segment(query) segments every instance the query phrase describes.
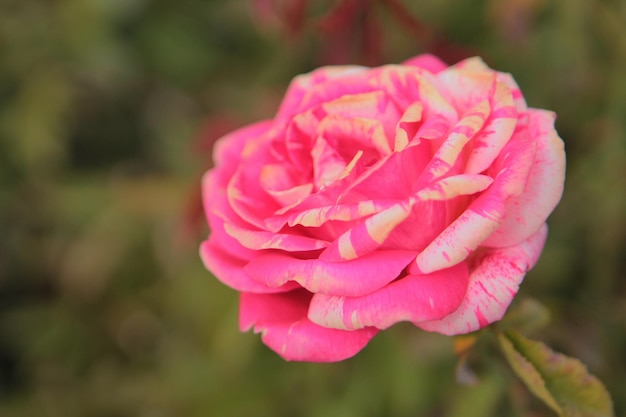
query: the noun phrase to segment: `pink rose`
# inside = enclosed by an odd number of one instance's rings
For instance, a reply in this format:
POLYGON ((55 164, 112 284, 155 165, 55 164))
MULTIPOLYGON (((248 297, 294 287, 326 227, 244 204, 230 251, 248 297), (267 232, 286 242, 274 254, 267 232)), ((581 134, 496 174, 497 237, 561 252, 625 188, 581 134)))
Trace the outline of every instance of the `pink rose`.
POLYGON ((490 69, 477 57, 449 67, 431 55, 422 55, 401 64, 372 68, 353 66, 325 67, 294 78, 274 119, 244 127, 219 139, 214 151, 215 167, 204 177, 203 194, 211 235, 201 246, 202 260, 219 280, 240 292, 240 328, 262 333, 264 343, 286 359, 321 362, 342 360, 359 352, 378 331, 406 320, 425 330, 451 335, 471 332, 500 319, 517 292, 524 275, 537 262, 547 234, 546 219, 562 196, 565 162, 563 143, 554 129, 554 113, 528 107, 512 76, 490 69))

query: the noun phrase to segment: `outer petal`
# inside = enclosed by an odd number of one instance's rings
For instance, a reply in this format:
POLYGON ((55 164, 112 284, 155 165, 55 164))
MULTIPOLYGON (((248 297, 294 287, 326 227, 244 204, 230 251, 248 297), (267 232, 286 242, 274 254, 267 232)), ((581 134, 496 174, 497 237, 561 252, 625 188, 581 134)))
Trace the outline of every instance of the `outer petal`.
POLYGON ((474 147, 468 159, 466 169, 466 173, 479 173, 488 168, 499 153, 510 139, 515 129, 518 119, 517 111, 511 90, 502 82, 498 81, 494 81, 491 101, 492 111, 488 121, 480 134, 474 140, 474 147))
POLYGON ((376 87, 387 92, 387 95, 397 102, 399 108, 405 109, 417 101, 423 103, 424 117, 425 120, 437 115, 450 121, 452 124, 456 122, 457 116, 456 110, 442 93, 445 89, 437 76, 427 71, 416 67, 406 66, 389 65, 381 67, 381 71, 377 74, 376 82, 379 84, 376 87))
POLYGON ((244 331, 254 327, 255 332, 261 332, 264 343, 286 360, 291 360, 315 362, 331 362, 344 360, 356 354, 374 337, 378 330, 373 328, 368 328, 356 331, 344 331, 325 328, 312 323, 306 316, 309 302, 311 295, 305 291, 293 291, 288 293, 278 294, 262 294, 242 293, 240 300, 240 329, 244 331))
POLYGON ((419 323, 418 326, 428 331, 433 331, 448 335, 460 334, 474 331, 496 321, 501 319, 516 293, 527 271, 534 266, 542 250, 547 234, 547 226, 543 225, 539 231, 523 242, 514 246, 497 249, 488 249, 474 267, 470 275, 470 280, 467 293, 459 308, 453 313, 440 320, 419 323))
POLYGON ((437 57, 433 55, 429 54, 422 54, 417 56, 403 62, 402 65, 413 66, 424 69, 430 72, 435 73, 442 71, 448 67, 444 62, 437 57))
POLYGON ((347 66, 343 67, 328 67, 317 70, 310 74, 296 77, 292 83, 296 85, 299 83, 310 83, 299 93, 298 104, 289 93, 281 105, 276 116, 276 120, 283 121, 297 114, 303 113, 321 104, 330 102, 343 96, 357 94, 367 93, 378 90, 368 80, 377 75, 380 70, 379 68, 369 68, 354 66, 347 66), (314 78, 324 70, 327 74, 323 77, 323 81, 318 81, 311 78, 311 74, 314 74, 314 78))
POLYGON ((512 96, 514 100, 515 105, 518 115, 521 115, 521 117, 525 117, 525 115, 528 109, 526 102, 520 89, 518 85, 514 79, 510 74, 498 72, 497 77, 498 81, 502 82, 508 86, 511 91, 512 96))
POLYGON ((242 219, 260 229, 264 228, 264 219, 273 213, 280 207, 273 197, 261 188, 260 180, 262 167, 267 164, 275 162, 261 158, 251 158, 240 165, 229 182, 227 190, 227 196, 229 205, 236 214, 242 219))
POLYGON ((222 170, 216 168, 206 172, 202 178, 202 199, 204 211, 208 215, 217 211, 226 211, 222 208, 227 207, 228 211, 232 212, 232 210, 228 208, 228 204, 225 189, 230 178, 224 178, 222 170))
POLYGON ((309 318, 322 326, 348 330, 365 328, 371 326, 381 329, 385 329, 400 321, 407 321, 418 323, 427 320, 442 318, 456 310, 463 299, 466 292, 468 281, 467 264, 463 263, 451 268, 426 275, 408 275, 392 283, 373 293, 360 297, 330 296, 322 294, 314 294, 309 310, 309 318))
POLYGON ((472 71, 492 71, 483 60, 479 57, 469 57, 453 65, 452 68, 456 69, 460 69, 472 71))
POLYGON ((469 71, 486 72, 495 72, 497 80, 507 85, 512 94, 518 114, 526 113, 527 107, 525 100, 519 87, 511 75, 507 73, 497 72, 488 67, 480 57, 471 57, 458 63, 453 66, 456 69, 461 69, 469 71))
POLYGON ((352 296, 363 295, 377 290, 398 277, 400 273, 415 256, 415 252, 409 251, 378 251, 368 255, 348 262, 327 262, 317 259, 299 259, 280 252, 270 252, 262 254, 253 259, 245 268, 246 272, 257 281, 265 283, 268 287, 279 287, 290 281, 295 281, 311 292, 329 294, 338 294, 352 296))
POLYGON ((411 266, 410 272, 430 273, 442 269, 448 268, 463 261, 492 233, 497 229, 503 209, 500 201, 480 203, 482 214, 472 209, 467 210, 430 243, 417 257, 415 264, 411 266))
POLYGON ((212 213, 208 215, 209 224, 211 233, 210 236, 210 240, 219 246, 220 250, 240 259, 250 259, 255 253, 255 251, 243 246, 239 240, 232 237, 226 232, 225 225, 225 221, 219 216, 212 213))
POLYGON ((217 279, 234 289, 240 291, 245 291, 261 293, 272 293, 288 291, 298 286, 291 282, 281 287, 269 287, 253 279, 244 271, 245 261, 235 257, 221 250, 214 241, 210 240, 202 243, 200 247, 200 255, 205 267, 215 275, 217 279))
POLYGON ((553 125, 555 117, 553 113, 541 110, 529 109, 529 130, 528 135, 536 140, 537 150, 535 160, 524 191, 521 195, 512 198, 508 201, 506 209, 507 214, 498 230, 485 241, 484 245, 500 247, 512 245, 526 239, 541 226, 558 203, 563 191, 565 171, 565 159, 564 144, 554 129, 553 125))
POLYGON ((228 205, 223 187, 219 183, 219 177, 216 169, 208 171, 204 176, 202 182, 203 202, 211 233, 211 241, 215 242, 219 242, 220 249, 240 259, 248 259, 254 252, 247 248, 242 246, 240 242, 229 235, 225 229, 225 221, 237 222, 238 218, 232 211, 228 205))
POLYGON ((214 162, 218 166, 224 166, 220 169, 230 171, 229 178, 236 168, 237 163, 241 158, 241 154, 247 141, 254 139, 266 133, 274 124, 272 120, 266 120, 243 127, 228 134, 219 139, 214 146, 213 155, 214 162))
POLYGON ((471 203, 469 207, 438 236, 416 259, 417 270, 426 273, 449 267, 464 260, 498 228, 506 213, 506 202, 511 197, 522 193, 535 157, 535 144, 527 140, 509 141, 502 153, 501 166, 496 174, 494 183, 475 200, 471 203))

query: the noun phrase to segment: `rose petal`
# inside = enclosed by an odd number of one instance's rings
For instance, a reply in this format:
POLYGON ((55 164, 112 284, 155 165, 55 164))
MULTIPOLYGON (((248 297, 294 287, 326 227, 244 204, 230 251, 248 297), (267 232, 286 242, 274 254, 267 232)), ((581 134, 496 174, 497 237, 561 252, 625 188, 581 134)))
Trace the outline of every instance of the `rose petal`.
POLYGON ((211 239, 219 243, 220 248, 225 252, 235 257, 242 259, 248 259, 254 255, 255 251, 245 247, 236 239, 227 233, 224 226, 225 222, 223 218, 216 214, 212 213, 207 216, 209 223, 211 239))
POLYGON ((378 330, 373 328, 368 328, 355 331, 344 331, 325 328, 312 323, 306 316, 309 302, 311 295, 303 291, 293 291, 288 293, 278 294, 262 294, 242 293, 240 299, 240 329, 245 331, 253 327, 255 332, 261 332, 263 342, 286 360, 317 362, 331 362, 344 360, 355 355, 375 336, 378 330))
POLYGON ((297 186, 287 190, 267 190, 267 193, 272 196, 274 200, 285 207, 291 207, 296 205, 302 201, 310 195, 314 189, 314 185, 311 183, 304 183, 304 184, 297 186))
MULTIPOLYGON (((351 78, 349 77, 361 73, 366 73, 369 69, 365 67, 353 66, 334 66, 332 67, 323 67, 315 70, 307 74, 303 74, 295 77, 290 84, 283 100, 277 112, 276 119, 278 121, 287 119, 298 113, 306 111, 300 107, 304 99, 315 86, 326 83, 330 81, 344 77, 351 78)), ((338 97, 344 94, 339 94, 338 97)))
POLYGON ((357 178, 345 183, 344 187, 335 203, 354 203, 365 199, 380 200, 402 200, 410 196, 415 188, 415 182, 423 168, 428 162, 430 156, 417 146, 411 146, 382 158, 357 178))
POLYGON ((284 293, 267 296, 263 294, 259 294, 247 292, 241 293, 240 306, 239 326, 241 331, 247 331, 257 325, 263 326, 269 323, 276 324, 281 322, 290 323, 297 321, 305 317, 312 295, 312 294, 300 288, 284 293))
POLYGON ((547 226, 544 224, 539 231, 518 245, 504 248, 488 249, 470 273, 468 289, 464 299, 458 309, 453 313, 440 320, 418 323, 418 326, 427 331, 434 331, 448 335, 453 335, 471 332, 501 319, 516 293, 527 271, 534 266, 542 250, 547 234, 547 226))
POLYGON ((485 191, 427 247, 417 256, 415 266, 417 271, 427 273, 440 269, 447 268, 462 261, 470 254, 499 227, 506 213, 506 202, 512 196, 520 194, 523 190, 535 157, 535 144, 527 140, 511 141, 503 151, 503 161, 501 170, 495 176, 495 180, 489 188, 485 191))
POLYGON ((230 180, 227 190, 227 196, 229 204, 233 211, 243 220, 259 229, 264 227, 264 219, 272 215, 279 207, 278 203, 266 192, 262 188, 260 184, 261 171, 264 165, 263 158, 259 158, 247 163, 241 164, 230 180))
POLYGON ((359 118, 347 118, 343 116, 333 114, 323 118, 317 128, 317 134, 323 137, 331 143, 343 156, 350 155, 347 159, 351 159, 352 155, 359 149, 367 151, 371 150, 376 152, 367 152, 379 158, 390 153, 391 149, 390 141, 392 136, 387 136, 385 132, 384 125, 379 121, 375 119, 359 118))
POLYGON ((487 64, 483 61, 481 57, 470 57, 460 61, 449 68, 462 69, 468 71, 481 72, 486 71, 490 72, 492 71, 487 64))
POLYGON ((429 273, 442 269, 448 268, 461 262, 465 259, 492 233, 496 230, 500 223, 500 218, 503 208, 494 205, 490 207, 491 213, 480 214, 470 209, 465 211, 417 256, 414 267, 416 272, 429 273))
POLYGON ((490 115, 491 108, 487 100, 482 100, 464 114, 460 121, 456 124, 452 130, 445 139, 417 181, 418 185, 422 186, 451 173, 452 168, 456 166, 459 159, 465 147, 483 127, 487 119, 490 115))
POLYGON ((294 167, 284 163, 265 164, 261 169, 260 174, 259 183, 262 189, 274 198, 275 201, 284 206, 294 204, 302 200, 310 194, 313 188, 312 184, 307 182, 308 178, 299 170, 294 169, 294 167))
MULTIPOLYGON (((398 226, 410 217, 431 212, 422 203, 429 201, 438 201, 452 199, 461 195, 470 195, 482 191, 490 185, 493 181, 490 177, 482 175, 461 175, 445 178, 420 191, 416 195, 395 204, 373 215, 344 233, 329 245, 320 255, 320 259, 333 262, 345 261, 363 256, 374 251, 383 245, 398 226), (419 211, 413 210, 420 203, 419 211)), ((416 224, 412 224, 412 233, 420 237, 430 237, 434 228, 439 225, 432 216, 429 222, 421 222, 421 228, 415 228, 416 224)), ((418 250, 423 248, 400 246, 399 248, 413 249, 418 250)), ((405 243, 416 241, 412 238, 404 239, 405 243)))
POLYGON ((420 252, 436 237, 440 234, 451 221, 457 216, 458 210, 458 203, 462 199, 456 199, 453 201, 428 200, 422 201, 413 197, 412 202, 411 211, 407 219, 396 226, 378 249, 409 250, 420 252))
POLYGON ((437 73, 445 69, 449 66, 446 64, 436 56, 429 54, 422 54, 415 57, 405 61, 401 64, 408 66, 413 66, 424 69, 432 73, 437 73))
POLYGON ((398 202, 397 200, 365 200, 352 204, 340 204, 313 208, 290 214, 279 216, 275 216, 267 221, 272 225, 272 229, 276 226, 280 225, 279 231, 285 223, 292 227, 298 225, 309 227, 318 227, 329 221, 335 220, 347 222, 359 219, 384 210, 392 206, 398 202))
POLYGON ((482 72, 463 70, 453 66, 437 75, 448 91, 456 109, 463 113, 487 98, 491 109, 490 116, 484 127, 474 140, 473 148, 467 162, 465 173, 479 173, 485 170, 493 161, 511 137, 517 122, 517 112, 511 91, 505 83, 498 81, 497 73, 489 71, 482 72))
POLYGON ((329 145, 328 141, 323 136, 318 136, 311 151, 311 155, 313 162, 313 166, 314 178, 316 189, 321 189, 335 182, 341 175, 347 167, 346 161, 341 156, 334 147, 329 145))
POLYGON ((385 329, 400 321, 409 321, 417 324, 423 321, 443 318, 457 309, 466 292, 469 276, 466 263, 462 263, 451 268, 426 275, 409 275, 397 280, 375 292, 360 297, 338 296, 333 296, 322 294, 315 294, 310 304, 308 316, 314 322, 322 326, 348 330, 365 328, 371 326, 381 329, 385 329))
POLYGON ((330 102, 324 103, 320 106, 325 116, 333 115, 345 119, 357 119, 376 120, 382 127, 386 137, 392 138, 395 128, 395 124, 400 116, 400 111, 392 100, 382 91, 374 91, 366 93, 346 95, 330 102))
POLYGON ((415 102, 408 106, 397 123, 394 139, 394 151, 399 151, 407 147, 414 137, 423 120, 422 118, 423 112, 423 105, 419 102, 415 102))
POLYGON ((328 246, 329 242, 309 237, 296 234, 278 233, 259 230, 252 230, 241 227, 231 223, 224 223, 224 229, 227 234, 238 241, 242 245, 247 248, 255 250, 274 249, 284 250, 292 252, 311 251, 322 249, 328 246))
POLYGON ((497 75, 497 79, 501 82, 508 86, 508 87, 511 92, 518 115, 518 118, 524 117, 528 109, 527 104, 521 91, 518 85, 514 79, 511 74, 498 72, 497 75))
POLYGON ((306 112, 297 115, 288 121, 285 127, 282 143, 285 149, 283 156, 295 167, 297 167, 303 175, 309 175, 312 170, 310 153, 313 142, 315 129, 319 122, 319 118, 311 112, 306 112))
POLYGON ((512 94, 508 87, 503 82, 495 81, 495 91, 491 99, 492 110, 488 120, 481 132, 475 137, 472 151, 468 158, 465 173, 478 173, 482 172, 489 167, 508 141, 510 140, 512 134, 515 129, 518 118, 518 114, 514 104, 512 94))
POLYGON ((493 178, 485 175, 480 175, 462 174, 448 177, 441 179, 421 190, 417 194, 417 199, 424 201, 430 201, 449 200, 462 195, 471 195, 483 191, 493 183, 493 178))
MULTIPOLYGON (((340 199, 342 195, 350 185, 354 183, 358 170, 353 170, 350 163, 336 181, 318 191, 311 194, 303 200, 293 205, 284 207, 276 211, 274 216, 269 216, 264 223, 264 227, 271 231, 277 232, 281 230, 292 216, 308 210, 323 209, 324 207, 337 206, 344 204, 359 204, 359 199, 353 202, 341 203, 340 199)), ((357 153, 354 158, 359 158, 357 153)))
POLYGON ((414 202, 410 199, 398 203, 380 212, 373 215, 341 235, 324 250, 320 256, 321 260, 333 262, 341 262, 358 258, 366 255, 378 249, 397 226, 410 216, 414 202))
POLYGON ((213 273, 218 280, 236 290, 260 293, 274 293, 288 291, 299 286, 295 283, 290 282, 281 287, 269 287, 252 279, 244 270, 247 261, 239 259, 223 251, 213 239, 211 239, 202 243, 200 247, 200 256, 206 268, 213 273))
MULTIPOLYGON (((461 113, 464 113, 477 104, 485 99, 489 99, 493 94, 494 90, 493 88, 496 81, 496 75, 494 71, 488 70, 474 70, 460 67, 456 64, 441 72, 436 76, 443 88, 443 92, 457 111, 461 113)), ((489 104, 494 104, 491 100, 489 104)))
POLYGON ((424 150, 424 153, 431 155, 435 152, 451 130, 454 125, 454 123, 446 118, 439 115, 433 115, 426 119, 425 119, 416 132, 410 145, 421 145, 424 150), (425 142, 421 140, 425 138, 425 142))
POLYGON ((303 287, 312 292, 330 294, 338 294, 352 296, 367 294, 380 288, 398 277, 400 273, 414 258, 416 252, 408 251, 385 251, 381 250, 354 260, 345 262, 327 262, 317 259, 299 259, 280 252, 268 252, 259 255, 248 263, 245 268, 246 274, 270 287, 279 287, 290 281, 296 281, 303 287))
POLYGON ((240 160, 243 149, 248 141, 259 137, 263 135, 272 128, 274 124, 272 120, 266 120, 243 127, 228 134, 219 139, 215 144, 213 150, 213 159, 216 166, 220 166, 221 170, 229 171, 224 173, 226 177, 230 177, 236 168, 236 162, 240 160))
POLYGON ((421 102, 423 106, 424 121, 436 115, 449 120, 453 125, 457 120, 457 112, 441 91, 445 90, 441 84, 439 78, 429 72, 416 67, 406 66, 389 65, 380 68, 382 69, 372 81, 376 82, 376 87, 385 91, 388 96, 397 103, 398 108, 405 109, 415 102, 421 102))
POLYGON ((277 120, 285 120, 295 115, 304 113, 322 104, 327 103, 347 95, 354 95, 373 92, 379 90, 369 80, 377 77, 381 69, 375 68, 369 69, 361 67, 341 67, 337 71, 336 75, 329 77, 325 81, 309 86, 301 97, 299 104, 289 107, 283 102, 280 107, 276 117, 277 120))
POLYGON ((523 241, 536 231, 546 220, 558 203, 563 192, 565 169, 565 157, 563 141, 559 137, 553 126, 555 117, 553 113, 540 110, 530 109, 529 114, 529 130, 527 135, 536 140, 537 148, 536 156, 525 188, 522 194, 508 200, 506 210, 506 215, 500 227, 485 241, 484 245, 497 247, 508 246, 523 241))
MULTIPOLYGON (((211 239, 216 242, 220 242, 220 248, 231 255, 243 259, 248 259, 255 253, 241 245, 241 243, 229 235, 224 228, 225 221, 233 222, 237 222, 238 218, 229 206, 223 188, 218 184, 219 178, 216 170, 211 170, 205 174, 202 181, 203 197, 203 202, 211 233, 211 239)), ((241 225, 246 224, 241 221, 241 225)))
POLYGON ((497 72, 488 67, 480 57, 472 57, 461 61, 453 66, 454 68, 477 72, 493 72, 496 76, 497 80, 507 85, 511 92, 518 114, 524 114, 527 110, 527 106, 525 100, 519 87, 511 75, 507 73, 497 72))

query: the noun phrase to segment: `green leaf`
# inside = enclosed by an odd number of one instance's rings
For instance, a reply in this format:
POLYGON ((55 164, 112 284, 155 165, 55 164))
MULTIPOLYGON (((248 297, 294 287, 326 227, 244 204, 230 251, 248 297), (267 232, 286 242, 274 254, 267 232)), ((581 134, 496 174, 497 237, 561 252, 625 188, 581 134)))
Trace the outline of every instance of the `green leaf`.
POLYGON ((498 329, 502 331, 515 330, 527 334, 542 328, 546 326, 550 321, 550 312, 548 308, 538 301, 532 298, 524 298, 515 302, 507 312, 505 316, 497 325, 498 329))
POLYGON ((543 343, 526 338, 513 331, 498 334, 501 347, 508 361, 515 372, 524 382, 531 392, 562 417, 610 417, 614 416, 611 398, 602 383, 587 371, 586 367, 578 360, 555 352, 543 343))

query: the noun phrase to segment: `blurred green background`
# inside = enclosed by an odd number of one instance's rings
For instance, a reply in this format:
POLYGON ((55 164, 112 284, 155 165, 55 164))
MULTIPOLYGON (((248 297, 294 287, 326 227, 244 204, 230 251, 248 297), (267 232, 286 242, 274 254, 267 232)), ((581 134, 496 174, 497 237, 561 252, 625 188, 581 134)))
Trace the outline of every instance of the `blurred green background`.
POLYGON ((435 51, 449 61, 479 53, 492 67, 514 74, 530 105, 557 111, 557 127, 567 146, 568 168, 565 197, 550 219, 551 234, 542 258, 523 284, 520 297, 530 296, 546 304, 552 312, 551 324, 533 335, 560 351, 581 358, 612 392, 618 416, 626 412, 626 2, 618 0, 343 1, 233 0, 1 0, 0 11, 0 416, 82 417, 307 416, 550 416, 550 411, 532 398, 488 345, 473 362, 480 384, 467 387, 456 382, 452 339, 401 324, 381 334, 355 358, 338 364, 286 363, 262 345, 258 336, 237 332, 237 294, 219 283, 201 266, 196 247, 209 233, 199 210, 199 178, 210 165, 210 146, 218 136, 245 123, 272 116, 290 78, 324 64, 398 62, 420 52, 435 51))

